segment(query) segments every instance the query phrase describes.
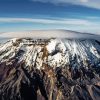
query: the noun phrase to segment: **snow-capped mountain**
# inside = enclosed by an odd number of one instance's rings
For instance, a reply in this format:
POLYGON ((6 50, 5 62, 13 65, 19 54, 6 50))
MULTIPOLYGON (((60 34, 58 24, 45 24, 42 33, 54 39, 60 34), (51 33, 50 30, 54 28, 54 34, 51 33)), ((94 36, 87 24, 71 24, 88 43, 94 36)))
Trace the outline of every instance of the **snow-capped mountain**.
POLYGON ((39 60, 38 61, 37 69, 39 66, 39 69, 42 68, 42 63, 48 63, 49 66, 54 67, 58 66, 57 67, 61 66, 63 67, 67 64, 72 64, 70 63, 74 61, 74 64, 72 65, 78 66, 85 65, 85 61, 87 61, 91 64, 97 64, 99 62, 100 58, 100 42, 96 40, 78 39, 20 39, 14 38, 5 43, 0 46, 0 62, 8 61, 13 58, 18 59, 18 63, 22 62, 20 61, 25 61, 26 65, 26 66, 30 66, 30 65, 34 66, 35 60, 39 60), (42 55, 43 57, 43 49, 45 48, 46 51, 44 51, 45 52, 49 53, 48 54, 43 60, 42 55))
POLYGON ((15 39, 11 39, 5 43, 0 45, 0 100, 28 100, 29 96, 31 96, 32 100, 36 98, 39 100, 45 100, 49 100, 99 100, 100 96, 100 41, 97 39, 77 38, 73 39, 69 38, 49 38, 45 39, 17 38, 13 38, 15 39), (39 87, 40 91, 37 91, 39 87), (32 91, 32 96, 30 91, 32 91))

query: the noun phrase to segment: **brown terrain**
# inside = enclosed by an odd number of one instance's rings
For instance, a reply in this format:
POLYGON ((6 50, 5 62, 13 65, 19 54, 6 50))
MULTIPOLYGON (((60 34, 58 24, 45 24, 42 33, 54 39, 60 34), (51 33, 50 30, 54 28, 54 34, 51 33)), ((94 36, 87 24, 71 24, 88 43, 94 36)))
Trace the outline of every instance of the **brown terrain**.
MULTIPOLYGON (((19 58, 24 51, 23 50, 19 50, 15 55, 15 56, 11 58, 6 56, 2 59, 6 59, 5 60, 0 62, 0 100, 100 100, 100 66, 98 67, 97 67, 94 65, 90 65, 86 59, 85 63, 87 64, 88 68, 88 69, 82 66, 78 68, 74 68, 73 70, 73 65, 69 64, 70 65, 66 64, 63 68, 62 66, 58 67, 57 65, 54 69, 53 67, 48 65, 48 61, 47 63, 42 63, 42 67, 39 69, 36 67, 38 62, 36 60, 39 55, 38 53, 36 58, 34 66, 32 65, 30 65, 26 66, 26 62, 23 60, 19 62, 19 58)), ((33 44, 28 44, 29 46, 34 45, 34 47, 37 45, 40 46, 42 48, 40 52, 42 52, 41 60, 48 59, 49 54, 47 50, 46 46, 49 41, 45 41, 47 42, 39 42, 39 43, 35 45, 33 44)), ((13 43, 13 46, 17 46, 21 40, 17 40, 17 42, 13 43)), ((0 52, 0 56, 1 55, 5 52, 0 52)))

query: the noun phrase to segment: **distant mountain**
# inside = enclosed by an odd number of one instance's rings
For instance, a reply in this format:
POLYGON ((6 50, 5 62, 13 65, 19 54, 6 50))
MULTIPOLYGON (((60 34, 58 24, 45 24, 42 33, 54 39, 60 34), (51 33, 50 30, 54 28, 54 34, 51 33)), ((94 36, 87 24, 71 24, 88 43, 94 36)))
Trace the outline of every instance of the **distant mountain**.
POLYGON ((11 39, 3 44, 0 45, 0 100, 99 100, 100 98, 100 41, 97 39, 92 39, 87 38, 87 34, 85 34, 84 38, 53 38, 38 39, 34 38, 35 39, 29 38, 17 38, 11 39))

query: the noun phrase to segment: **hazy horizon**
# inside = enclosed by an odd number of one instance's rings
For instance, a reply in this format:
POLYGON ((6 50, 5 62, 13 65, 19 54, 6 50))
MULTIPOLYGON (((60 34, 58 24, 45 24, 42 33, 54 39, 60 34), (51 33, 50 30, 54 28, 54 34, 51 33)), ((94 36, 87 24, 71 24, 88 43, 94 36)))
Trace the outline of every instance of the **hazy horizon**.
POLYGON ((87 33, 83 33, 74 31, 66 30, 34 30, 32 31, 28 31, 14 32, 9 32, 1 33, 0 36, 0 43, 3 43, 10 39, 15 38, 28 38, 39 39, 48 38, 46 39, 51 38, 59 38, 74 39, 95 39, 100 40, 100 35, 93 34, 87 33))

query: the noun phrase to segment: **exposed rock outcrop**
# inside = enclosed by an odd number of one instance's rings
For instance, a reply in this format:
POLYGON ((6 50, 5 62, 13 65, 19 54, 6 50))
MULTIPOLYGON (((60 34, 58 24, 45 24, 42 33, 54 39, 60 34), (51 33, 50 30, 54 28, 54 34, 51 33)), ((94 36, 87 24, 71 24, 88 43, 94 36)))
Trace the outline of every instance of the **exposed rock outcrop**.
POLYGON ((22 38, 24 39, 13 39, 8 41, 4 44, 0 46, 0 100, 99 100, 100 98, 100 46, 99 41, 95 40, 73 39, 26 39, 22 38))

